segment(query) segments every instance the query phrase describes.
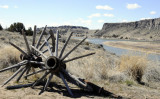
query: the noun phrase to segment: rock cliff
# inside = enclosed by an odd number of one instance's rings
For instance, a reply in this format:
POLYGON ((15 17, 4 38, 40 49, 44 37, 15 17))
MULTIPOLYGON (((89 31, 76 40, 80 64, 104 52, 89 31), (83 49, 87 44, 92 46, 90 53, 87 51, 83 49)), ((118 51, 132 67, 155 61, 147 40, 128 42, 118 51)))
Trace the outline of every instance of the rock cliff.
POLYGON ((122 23, 104 23, 104 24, 101 30, 95 34, 95 36, 107 38, 114 38, 127 39, 131 39, 148 40, 160 40, 160 18, 155 18, 157 19, 152 19, 142 20, 134 22, 122 23))

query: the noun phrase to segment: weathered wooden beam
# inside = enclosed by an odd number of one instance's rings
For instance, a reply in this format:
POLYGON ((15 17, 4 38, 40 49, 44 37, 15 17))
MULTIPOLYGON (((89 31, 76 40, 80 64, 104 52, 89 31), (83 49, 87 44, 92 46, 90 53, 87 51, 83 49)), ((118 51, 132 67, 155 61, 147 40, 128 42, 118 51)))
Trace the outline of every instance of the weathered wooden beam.
POLYGON ((36 85, 44 79, 50 72, 48 72, 46 71, 42 77, 37 80, 37 81, 33 83, 32 87, 33 89, 35 85, 36 85))
MULTIPOLYGON (((31 66, 27 67, 26 75, 28 75, 31 69, 31 66)), ((27 79, 27 77, 23 77, 26 79, 27 79)))
MULTIPOLYGON (((45 40, 39 48, 40 52, 45 45, 46 43, 45 40)), ((50 34, 47 38, 47 42, 51 37, 51 35, 50 34)))
MULTIPOLYGON (((43 51, 41 52, 44 53, 45 53, 49 50, 47 49, 43 51)), ((51 45, 51 50, 53 48, 51 45)))
POLYGON ((23 65, 25 65, 29 62, 26 60, 23 61, 18 63, 14 65, 8 67, 0 70, 0 72, 1 72, 14 68, 19 67, 23 65))
POLYGON ((6 89, 11 90, 11 89, 15 89, 24 88, 32 86, 33 83, 29 84, 19 85, 11 86, 7 86, 6 89))
POLYGON ((19 82, 19 81, 23 75, 27 70, 27 67, 25 67, 22 71, 20 75, 19 76, 16 81, 19 82))
POLYGON ((80 42, 72 49, 64 56, 61 58, 62 61, 72 52, 83 42, 88 38, 86 37, 80 42))
POLYGON ((37 71, 30 74, 28 74, 25 76, 23 77, 28 77, 33 75, 44 71, 48 69, 43 69, 38 71, 37 71))
POLYGON ((60 72, 59 73, 59 74, 67 89, 70 95, 73 96, 73 94, 67 83, 64 78, 63 74, 60 72))
POLYGON ((48 57, 45 55, 35 47, 31 45, 30 45, 32 48, 40 54, 46 59, 48 57))
POLYGON ((66 47, 73 33, 72 31, 69 36, 62 49, 60 54, 59 58, 61 58, 66 47))
POLYGON ((17 46, 11 42, 9 42, 10 44, 18 50, 25 56, 29 57, 27 53, 17 46))
POLYGON ((31 51, 29 46, 28 41, 25 34, 23 29, 22 28, 22 33, 24 38, 27 49, 29 56, 31 53, 31 51))
POLYGON ((62 71, 65 75, 67 80, 68 81, 80 87, 81 88, 86 88, 87 86, 88 85, 80 80, 80 79, 73 75, 67 72, 66 70, 62 69, 62 71))
POLYGON ((64 60, 64 64, 65 63, 78 59, 89 56, 94 54, 96 53, 90 53, 85 55, 84 55, 72 58, 73 59, 64 60))
POLYGON ((39 47, 40 43, 41 40, 45 32, 47 25, 46 25, 43 30, 37 42, 36 47, 37 49, 39 47))
POLYGON ((30 63, 42 65, 44 65, 44 62, 40 62, 34 61, 27 61, 30 63))
POLYGON ((59 35, 59 31, 57 29, 56 36, 56 41, 55 52, 55 56, 58 57, 58 45, 59 35))
POLYGON ((37 34, 36 31, 36 25, 34 26, 33 37, 32 46, 35 46, 36 34, 37 34))
POLYGON ((53 54, 51 50, 50 46, 46 38, 44 36, 46 44, 48 48, 50 55, 53 56, 53 54))
POLYGON ((51 35, 52 43, 52 52, 55 52, 55 39, 54 34, 52 30, 50 30, 49 33, 51 35))
MULTIPOLYGON (((33 37, 32 46, 35 46, 36 35, 37 35, 36 29, 36 25, 34 26, 33 37)), ((32 52, 34 52, 34 49, 32 49, 32 52)))
POLYGON ((2 87, 5 85, 15 77, 18 73, 22 71, 25 67, 20 67, 8 80, 3 83, 2 87))
POLYGON ((43 90, 41 91, 45 91, 47 87, 48 87, 50 82, 53 77, 53 73, 51 73, 45 85, 43 90))

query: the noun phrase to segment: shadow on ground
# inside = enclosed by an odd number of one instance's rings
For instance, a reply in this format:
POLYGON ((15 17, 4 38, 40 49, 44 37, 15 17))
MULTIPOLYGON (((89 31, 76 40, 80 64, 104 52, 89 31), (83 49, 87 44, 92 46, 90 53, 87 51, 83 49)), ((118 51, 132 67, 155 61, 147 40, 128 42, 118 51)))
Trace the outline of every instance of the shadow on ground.
MULTIPOLYGON (((88 98, 97 98, 95 97, 100 98, 109 98, 122 99, 126 99, 126 98, 119 96, 116 95, 108 91, 103 89, 103 92, 100 94, 94 92, 90 92, 80 89, 76 87, 70 87, 72 92, 74 95, 75 96, 71 96, 66 89, 66 87, 60 84, 55 83, 51 82, 53 83, 50 83, 49 88, 48 87, 46 91, 49 92, 55 93, 55 92, 67 97, 74 98, 81 98, 82 96, 88 98)), ((9 90, 16 89, 31 87, 33 85, 31 84, 25 84, 23 85, 8 86, 5 88, 9 90)), ((43 92, 42 90, 45 83, 41 83, 43 82, 39 83, 34 89, 36 89, 41 90, 39 94, 39 95, 44 93, 43 92)))

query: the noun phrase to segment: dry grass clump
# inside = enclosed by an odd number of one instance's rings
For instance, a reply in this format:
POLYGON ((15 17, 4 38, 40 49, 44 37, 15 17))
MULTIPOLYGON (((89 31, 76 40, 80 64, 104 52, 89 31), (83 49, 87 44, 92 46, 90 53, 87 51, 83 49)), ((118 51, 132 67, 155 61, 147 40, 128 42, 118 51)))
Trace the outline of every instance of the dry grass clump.
MULTIPOLYGON (((94 54, 94 55, 83 58, 67 63, 67 68, 69 71, 70 72, 75 75, 88 80, 91 81, 95 81, 106 80, 108 77, 108 72, 112 69, 110 68, 114 67, 114 63, 115 61, 111 58, 112 59, 108 58, 107 57, 105 53, 104 55, 104 52, 100 50, 101 51, 97 50, 96 49, 96 54, 94 54)), ((68 58, 76 57, 74 56, 79 56, 80 54, 75 53, 73 54, 68 58)), ((84 51, 83 51, 82 55, 89 53, 91 52, 87 50, 86 50, 84 51)))
POLYGON ((4 46, 1 50, 0 48, 0 67, 1 69, 10 66, 8 65, 12 65, 18 63, 20 60, 20 52, 18 50, 11 46, 6 46, 8 45, 4 46))
POLYGON ((118 69, 122 72, 127 72, 132 78, 138 82, 141 82, 142 77, 144 74, 144 72, 147 66, 148 61, 146 56, 138 55, 124 55, 122 56, 121 56, 120 60, 120 64, 118 69))

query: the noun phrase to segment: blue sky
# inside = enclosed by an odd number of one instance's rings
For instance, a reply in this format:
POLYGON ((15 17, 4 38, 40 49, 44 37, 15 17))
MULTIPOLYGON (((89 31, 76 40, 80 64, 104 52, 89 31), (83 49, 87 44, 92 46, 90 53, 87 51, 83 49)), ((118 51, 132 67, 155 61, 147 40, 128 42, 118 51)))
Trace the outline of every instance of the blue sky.
POLYGON ((155 18, 159 18, 160 16, 160 0, 0 0, 0 23, 4 28, 9 27, 11 23, 18 22, 23 22, 26 28, 35 26, 36 24, 38 28, 46 25, 51 26, 70 25, 83 26, 87 27, 91 29, 101 29, 104 23, 126 22, 136 21, 144 19, 155 18))

